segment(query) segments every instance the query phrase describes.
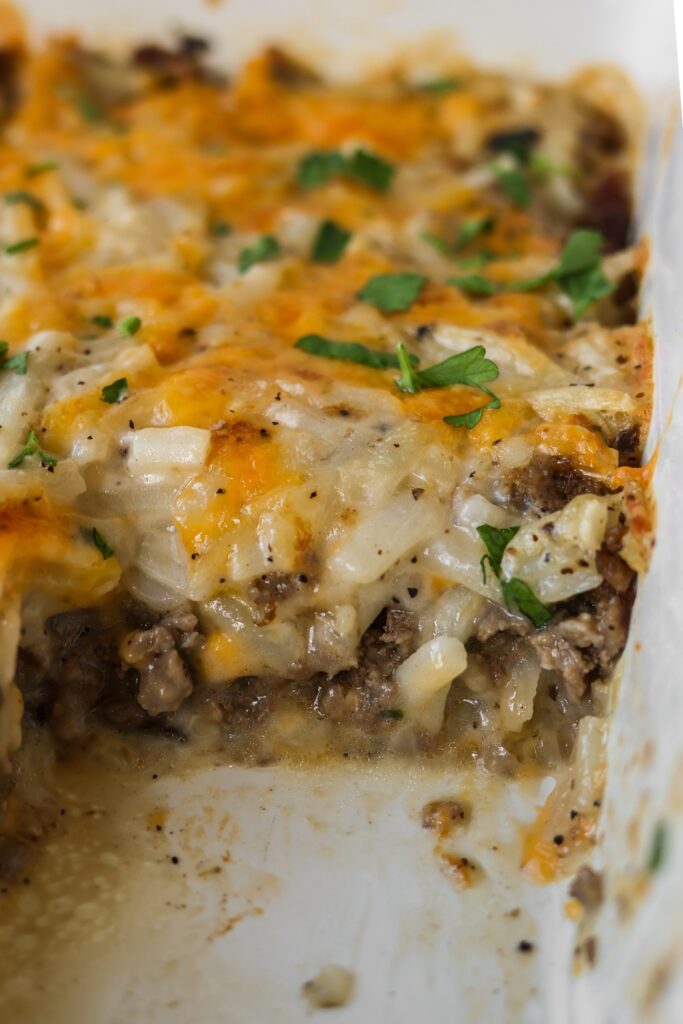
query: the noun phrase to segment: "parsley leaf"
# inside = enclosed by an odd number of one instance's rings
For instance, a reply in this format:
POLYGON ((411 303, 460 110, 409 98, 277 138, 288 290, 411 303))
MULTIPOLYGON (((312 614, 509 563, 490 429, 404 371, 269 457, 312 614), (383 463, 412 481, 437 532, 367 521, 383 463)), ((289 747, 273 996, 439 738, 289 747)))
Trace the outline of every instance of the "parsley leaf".
POLYGON ((484 583, 486 583, 486 574, 485 561, 488 560, 491 570, 498 579, 501 573, 501 563, 504 552, 507 546, 519 530, 518 526, 499 528, 486 524, 477 527, 477 532, 485 545, 487 552, 480 561, 484 583))
POLYGON ((57 161, 51 160, 30 164, 25 167, 25 175, 28 177, 35 177, 54 170, 58 169, 59 165, 57 161))
POLYGON ((487 278, 477 274, 455 276, 447 279, 446 283, 457 287, 472 294, 488 296, 494 295, 504 290, 504 286, 500 282, 495 282, 487 278))
POLYGON ((335 151, 315 151, 302 158, 297 168, 297 181, 300 187, 308 189, 319 187, 328 183, 334 176, 343 175, 380 192, 386 191, 390 186, 395 170, 392 164, 368 150, 359 148, 348 158, 335 151))
POLYGON ((121 402, 127 396, 128 390, 128 385, 127 378, 123 377, 116 380, 110 384, 103 387, 101 395, 102 400, 109 404, 115 404, 121 402))
POLYGON ((4 193, 4 201, 11 205, 22 203, 29 206, 37 211, 41 211, 45 208, 44 203, 30 192, 22 190, 16 190, 4 193))
POLYGON ((456 251, 465 247, 476 238, 492 229, 494 225, 494 219, 489 216, 485 216, 465 221, 461 223, 456 241, 456 251))
POLYGON ((391 184, 395 171, 394 166, 379 156, 359 147, 346 163, 344 173, 355 180, 379 192, 387 191, 391 184))
POLYGON ((211 234, 217 237, 225 237, 231 234, 232 228, 228 221, 220 220, 212 223, 209 228, 211 234))
POLYGON ((142 322, 141 318, 135 315, 131 315, 122 319, 116 327, 121 335, 130 337, 136 334, 142 326, 142 322))
POLYGON ((526 176, 521 170, 515 169, 497 169, 496 174, 497 182, 500 188, 503 192, 511 201, 515 205, 521 209, 527 209, 530 203, 531 195, 529 182, 526 176))
POLYGON ((375 306, 383 312, 388 313, 405 311, 414 303, 427 280, 425 276, 414 273, 392 273, 372 276, 358 294, 359 298, 375 306))
POLYGON ((480 388, 482 384, 495 380, 499 374, 498 368, 494 362, 486 357, 485 346, 477 345, 463 352, 451 356, 433 366, 419 371, 418 376, 419 385, 424 388, 439 388, 457 384, 480 388))
POLYGON ((39 244, 38 238, 34 237, 26 238, 6 246, 4 251, 8 255, 13 255, 21 253, 33 248, 39 244))
POLYGON ((281 253, 279 242, 274 236, 268 235, 263 235, 250 246, 245 248, 239 253, 238 260, 238 269, 240 274, 244 274, 253 266, 259 263, 271 261, 277 258, 281 253))
POLYGON ((454 251, 454 247, 445 239, 430 232, 423 232, 420 237, 435 249, 444 255, 453 255, 454 251))
POLYGON ((579 319, 593 301, 610 293, 615 286, 605 276, 601 266, 600 254, 603 243, 602 234, 588 229, 579 229, 571 234, 555 266, 547 273, 536 277, 507 282, 495 282, 480 275, 473 275, 449 278, 447 282, 473 294, 489 296, 506 292, 519 292, 535 290, 553 282, 569 297, 572 303, 574 319, 579 319))
POLYGON ((100 532, 94 527, 91 532, 91 540, 101 553, 104 560, 108 559, 114 555, 114 551, 100 532))
POLYGON ((501 590, 507 606, 512 611, 517 610, 528 618, 537 629, 548 622, 552 616, 551 611, 534 594, 530 587, 522 579, 514 578, 501 581, 501 590))
POLYGON ((340 153, 333 151, 315 151, 302 158, 298 165, 297 176, 297 181, 300 187, 308 189, 319 187, 328 183, 334 175, 343 173, 345 168, 345 160, 340 153))
POLYGON ((30 430, 27 437, 25 444, 21 451, 7 464, 9 469, 17 468, 23 464, 25 460, 37 455, 43 467, 54 467, 58 461, 56 457, 49 454, 41 447, 39 438, 34 430, 30 430))
POLYGON ((478 389, 490 396, 490 400, 486 403, 464 414, 450 415, 443 418, 443 422, 454 427, 464 427, 467 429, 472 429, 479 423, 486 409, 500 409, 501 403, 497 396, 481 385, 478 389))
POLYGON ((425 81, 421 82, 417 87, 420 91, 436 95, 447 94, 463 88, 463 84, 462 80, 454 76, 449 76, 425 81))
POLYGON ((400 390, 409 393, 417 393, 420 389, 418 374, 410 357, 403 343, 398 343, 397 348, 397 357, 402 376, 396 382, 400 390))
POLYGON ((5 359, 0 366, 1 370, 10 370, 21 376, 26 375, 28 362, 29 352, 22 351, 9 358, 5 359))
POLYGON ((113 327, 113 321, 111 317, 102 314, 98 314, 91 317, 90 321, 97 326, 101 327, 105 329, 109 329, 113 327))
POLYGON ((333 221, 328 219, 321 223, 313 243, 311 258, 316 262, 329 263, 337 262, 341 257, 351 237, 351 233, 333 221))
POLYGON ((502 595, 508 608, 513 611, 518 611, 527 617, 537 629, 545 624, 551 619, 552 613, 535 595, 527 583, 516 577, 506 580, 501 578, 502 568, 502 558, 507 547, 518 531, 519 527, 497 528, 484 523, 476 529, 486 548, 486 553, 480 561, 484 583, 486 583, 486 570, 485 563, 488 559, 490 569, 499 580, 502 595))
MULTIPOLYGON (((302 337, 297 340, 294 347, 310 354, 327 358, 360 363, 375 369, 401 368, 398 356, 381 350, 369 348, 361 343, 336 341, 328 339, 316 334, 311 334, 302 337)), ((410 362, 418 362, 415 356, 408 356, 410 362)))
POLYGON ((104 111, 98 103, 90 96, 86 95, 82 95, 75 99, 75 104, 83 120, 92 124, 103 122, 106 118, 104 111))
POLYGON ((668 850, 669 835, 669 831, 665 822, 659 821, 655 828, 652 837, 650 849, 646 865, 647 870, 651 873, 657 872, 665 862, 668 850))

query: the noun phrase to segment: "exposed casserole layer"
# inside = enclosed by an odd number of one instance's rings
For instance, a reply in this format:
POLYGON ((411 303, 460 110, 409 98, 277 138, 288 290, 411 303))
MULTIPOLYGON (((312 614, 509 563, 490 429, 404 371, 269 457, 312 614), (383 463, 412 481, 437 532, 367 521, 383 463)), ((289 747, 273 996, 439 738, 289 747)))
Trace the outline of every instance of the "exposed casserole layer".
POLYGON ((62 741, 80 739, 99 724, 195 735, 211 728, 257 758, 296 752, 449 749, 512 772, 525 763, 555 764, 571 754, 580 720, 588 744, 626 637, 636 575, 646 563, 651 530, 639 460, 650 411, 651 339, 634 314, 645 249, 628 246, 633 128, 619 112, 631 102, 627 86, 611 72, 588 72, 558 87, 464 69, 456 78, 415 82, 399 76, 360 86, 329 86, 275 50, 255 58, 231 84, 201 68, 199 42, 188 39, 173 53, 148 45, 118 63, 63 38, 37 53, 7 49, 0 189, 0 336, 7 341, 0 377, 1 751, 6 758, 18 744, 22 702, 29 720, 48 722, 62 741))

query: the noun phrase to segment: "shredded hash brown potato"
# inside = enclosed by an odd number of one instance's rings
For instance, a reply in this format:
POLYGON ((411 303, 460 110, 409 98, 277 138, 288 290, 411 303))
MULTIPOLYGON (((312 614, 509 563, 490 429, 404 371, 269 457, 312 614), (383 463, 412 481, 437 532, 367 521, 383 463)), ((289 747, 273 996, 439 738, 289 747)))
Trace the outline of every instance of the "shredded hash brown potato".
MULTIPOLYGON (((8 776, 24 728, 51 729, 59 744, 81 742, 100 728, 157 733, 223 745, 237 758, 432 752, 510 773, 563 765, 600 735, 612 674, 625 645, 637 574, 645 568, 652 534, 641 457, 651 402, 651 341, 635 312, 646 247, 629 244, 635 128, 620 115, 629 86, 612 71, 594 69, 558 86, 464 68, 453 78, 419 82, 397 74, 369 84, 331 85, 275 49, 254 58, 232 82, 205 66, 202 41, 182 38, 174 50, 144 44, 120 59, 89 51, 74 38, 60 38, 31 53, 17 39, 0 54, 2 130, 0 170, 0 501, 0 751, 8 776)), ((588 784, 574 799, 592 806, 595 794, 588 784)))

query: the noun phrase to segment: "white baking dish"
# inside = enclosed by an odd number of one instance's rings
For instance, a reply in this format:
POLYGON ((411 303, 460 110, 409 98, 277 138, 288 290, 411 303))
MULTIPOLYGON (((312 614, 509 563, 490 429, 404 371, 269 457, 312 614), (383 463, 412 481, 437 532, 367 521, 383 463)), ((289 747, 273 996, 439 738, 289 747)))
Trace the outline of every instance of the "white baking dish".
MULTIPOLYGON (((683 692, 678 647, 683 631, 683 553, 678 502, 683 499, 683 415, 672 411, 683 366, 683 141, 678 110, 672 6, 665 0, 576 0, 567 5, 540 0, 483 0, 467 4, 444 0, 223 0, 111 0, 95 4, 80 0, 27 0, 25 7, 37 32, 70 27, 97 41, 160 35, 176 26, 210 36, 219 60, 233 65, 267 42, 280 41, 333 74, 353 74, 399 52, 412 51, 433 66, 459 48, 484 64, 519 67, 553 77, 595 60, 618 63, 632 75, 648 103, 650 138, 642 175, 642 228, 653 241, 652 278, 644 300, 657 336, 657 403, 650 449, 660 444, 656 483, 659 505, 658 543, 650 573, 641 588, 610 744, 608 792, 597 859, 607 867, 608 900, 597 926, 598 959, 595 969, 574 979, 570 967, 576 928, 564 913, 567 882, 539 889, 517 871, 518 825, 532 816, 549 786, 512 783, 496 793, 481 777, 454 777, 426 769, 337 767, 313 774, 288 768, 241 769, 219 766, 188 777, 151 780, 123 804, 131 835, 126 868, 54 936, 40 990, 16 984, 22 1021, 147 1024, 296 1023, 309 1015, 300 985, 326 964, 339 963, 355 973, 355 995, 345 1008, 329 1011, 340 1024, 546 1023, 683 1021, 683 856, 683 692), (430 838, 420 829, 419 812, 425 801, 465 789, 477 812, 463 851, 479 859, 487 881, 461 893, 439 869, 430 838), (626 918, 617 899, 640 874, 656 821, 667 820, 669 856, 626 918), (162 808, 166 824, 163 839, 145 843, 145 822, 162 808), (534 943, 533 955, 521 955, 516 946, 523 939, 534 943), (171 852, 181 860, 176 869, 166 867, 171 852)), ((41 913, 27 897, 27 913, 41 913)))

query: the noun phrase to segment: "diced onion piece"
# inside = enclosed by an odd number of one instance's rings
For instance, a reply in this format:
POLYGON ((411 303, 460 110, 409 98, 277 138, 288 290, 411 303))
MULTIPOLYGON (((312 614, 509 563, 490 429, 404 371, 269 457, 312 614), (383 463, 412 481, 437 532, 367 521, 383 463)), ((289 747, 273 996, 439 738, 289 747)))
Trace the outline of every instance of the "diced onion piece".
POLYGON ((400 703, 407 719, 410 723, 431 733, 436 733, 442 726, 447 697, 452 681, 464 671, 467 665, 467 655, 463 643, 455 637, 436 637, 419 648, 396 671, 395 678, 399 688, 400 703))
POLYGON ((546 603, 560 601, 579 593, 592 589, 601 583, 601 576, 597 570, 595 556, 602 543, 608 519, 607 504, 613 499, 591 495, 578 495, 560 511, 523 525, 508 546, 502 560, 502 570, 505 578, 519 577, 528 583, 540 600, 546 603))
POLYGON ((210 440, 210 431, 200 428, 179 426, 179 427, 146 428, 127 434, 123 440, 129 445, 128 465, 131 472, 136 476, 162 473, 165 468, 177 467, 190 469, 201 466, 204 462, 208 452, 210 440))
POLYGON ((441 526, 442 514, 440 506, 424 498, 418 502, 409 493, 398 496, 368 516, 360 517, 355 527, 347 533, 330 560, 329 567, 331 576, 340 580, 367 583, 377 579, 399 559, 434 536, 441 526))

